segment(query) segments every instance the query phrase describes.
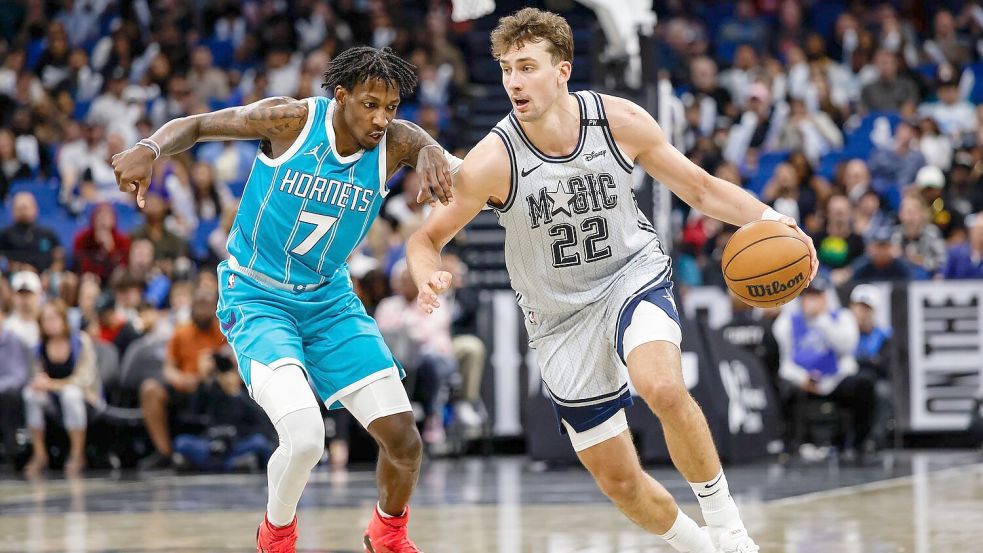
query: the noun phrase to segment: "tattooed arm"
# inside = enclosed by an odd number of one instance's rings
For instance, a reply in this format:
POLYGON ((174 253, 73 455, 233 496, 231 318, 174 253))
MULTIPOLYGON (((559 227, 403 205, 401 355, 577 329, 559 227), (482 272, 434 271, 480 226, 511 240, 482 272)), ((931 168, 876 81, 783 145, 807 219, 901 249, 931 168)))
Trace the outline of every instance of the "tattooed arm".
MULTIPOLYGON (((263 152, 272 157, 285 151, 297 137, 305 125, 308 114, 308 101, 282 97, 276 97, 258 101, 252 104, 172 120, 160 128, 149 138, 160 146, 160 155, 171 155, 187 150, 197 142, 225 140, 262 140, 263 152)), ((150 181, 155 157, 153 151, 148 147, 138 144, 114 156, 112 162, 120 190, 127 192, 137 191, 137 204, 142 208, 144 204, 144 196, 150 181)))
POLYGON ((433 206, 437 199, 446 206, 452 198, 451 185, 451 171, 457 167, 451 167, 449 161, 459 166, 461 161, 452 157, 448 159, 443 148, 423 129, 409 121, 394 119, 390 124, 387 130, 387 179, 391 177, 402 164, 415 168, 421 178, 422 184, 417 197, 418 204, 428 200, 433 206))

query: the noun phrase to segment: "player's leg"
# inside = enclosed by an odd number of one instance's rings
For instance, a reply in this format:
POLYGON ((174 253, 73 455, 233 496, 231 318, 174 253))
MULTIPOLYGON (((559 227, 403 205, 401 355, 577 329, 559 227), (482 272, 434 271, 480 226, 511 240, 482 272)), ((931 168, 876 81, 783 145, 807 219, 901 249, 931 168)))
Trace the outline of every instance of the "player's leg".
POLYGON ((279 442, 268 463, 269 494, 267 508, 267 519, 272 526, 279 527, 291 525, 295 518, 297 505, 311 473, 323 454, 325 437, 324 426, 317 400, 311 390, 304 370, 296 363, 268 366, 253 360, 250 364, 250 379, 254 398, 267 414, 277 431, 279 442))
POLYGON ((422 457, 422 441, 413 416, 411 405, 396 371, 392 370, 389 374, 341 398, 341 402, 345 407, 373 437, 379 445, 379 457, 377 467, 377 480, 379 491, 379 507, 384 514, 401 516, 408 504, 419 474, 422 457))
POLYGON ((304 366, 304 355, 301 334, 293 314, 303 311, 303 304, 292 294, 268 289, 242 275, 235 275, 224 263, 219 268, 220 296, 217 311, 222 330, 237 355, 239 370, 252 398, 260 405, 278 431, 279 443, 267 466, 269 490, 266 518, 260 526, 257 537, 257 550, 293 552, 297 537, 296 507, 311 472, 323 453, 325 433, 317 398, 311 389, 304 366))
POLYGON ((379 444, 378 479, 380 500, 363 539, 366 551, 401 553, 410 553, 419 551, 408 538, 407 527, 409 516, 408 503, 419 473, 422 451, 422 441, 413 419, 411 406, 401 382, 403 374, 383 340, 380 331, 352 290, 348 278, 336 278, 326 290, 319 290, 316 295, 323 295, 323 305, 313 298, 308 307, 311 313, 304 325, 304 354, 309 363, 310 376, 318 395, 329 408, 345 407, 373 436, 379 444))
POLYGON ((708 534, 701 529, 696 522, 679 509, 674 499, 665 488, 642 470, 635 447, 632 442, 623 410, 619 410, 616 415, 597 426, 579 433, 564 422, 580 461, 590 472, 604 494, 631 520, 640 527, 661 537, 677 551, 695 553, 716 553, 715 548, 708 534))
POLYGON ((725 551, 737 551, 737 546, 744 544, 748 551, 757 551, 756 547, 748 537, 736 506, 730 494, 717 452, 704 414, 687 389, 682 373, 680 348, 681 334, 678 324, 678 318, 668 289, 644 296, 632 309, 619 348, 626 357, 629 375, 638 393, 660 420, 672 462, 690 484, 700 504, 705 519, 715 540, 719 542, 725 551))

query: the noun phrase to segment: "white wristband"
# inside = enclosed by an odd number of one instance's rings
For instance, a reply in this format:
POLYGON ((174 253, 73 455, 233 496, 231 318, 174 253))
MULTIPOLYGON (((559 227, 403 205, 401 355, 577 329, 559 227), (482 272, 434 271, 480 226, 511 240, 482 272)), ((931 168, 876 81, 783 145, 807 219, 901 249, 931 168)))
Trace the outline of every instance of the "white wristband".
POLYGON ((768 220, 777 221, 781 219, 785 215, 783 215, 772 208, 768 207, 762 214, 760 217, 760 220, 768 220))
POLYGON ((159 158, 161 154, 161 148, 156 142, 149 138, 140 140, 136 143, 149 149, 153 152, 155 160, 159 158))

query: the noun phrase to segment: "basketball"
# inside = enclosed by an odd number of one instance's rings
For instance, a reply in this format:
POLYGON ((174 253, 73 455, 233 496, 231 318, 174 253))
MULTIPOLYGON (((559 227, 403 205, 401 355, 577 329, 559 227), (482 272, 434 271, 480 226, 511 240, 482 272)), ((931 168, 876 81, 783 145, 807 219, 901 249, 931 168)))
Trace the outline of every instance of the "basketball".
POLYGON ((743 225, 730 239, 724 249, 722 261, 723 274, 728 288, 744 302, 754 307, 778 307, 792 300, 806 287, 811 269, 809 248, 794 228, 778 221, 762 220, 743 225))

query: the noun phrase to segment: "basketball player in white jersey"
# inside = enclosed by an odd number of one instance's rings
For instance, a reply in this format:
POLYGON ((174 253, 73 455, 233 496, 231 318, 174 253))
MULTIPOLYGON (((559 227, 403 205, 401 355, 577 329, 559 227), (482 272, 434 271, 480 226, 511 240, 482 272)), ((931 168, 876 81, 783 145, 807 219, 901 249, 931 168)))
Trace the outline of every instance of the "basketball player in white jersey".
MULTIPOLYGON (((562 16, 529 7, 501 20, 491 36, 493 56, 500 62, 503 83, 514 108, 467 156, 454 179, 454 201, 438 207, 408 243, 408 264, 420 291, 418 302, 428 311, 440 306, 438 295, 449 287, 450 274, 440 270, 439 250, 485 206, 495 209, 506 232, 506 265, 562 431, 568 434, 580 459, 606 494, 631 521, 665 539, 675 550, 696 553, 752 553, 760 550, 748 535, 730 493, 705 417, 683 383, 680 358, 681 334, 670 281, 670 263, 650 222, 640 213, 632 195, 631 172, 635 162, 691 206, 710 216, 738 226, 763 218, 796 225, 733 184, 710 176, 669 144, 652 116, 628 100, 589 92, 568 93, 573 47, 571 30, 562 16), (706 532, 680 510, 670 493, 641 469, 623 409, 631 403, 625 368, 638 393, 660 419, 674 464, 694 489, 708 527, 706 532)), ((818 266, 811 240, 801 233, 812 252, 812 279, 818 266)))

